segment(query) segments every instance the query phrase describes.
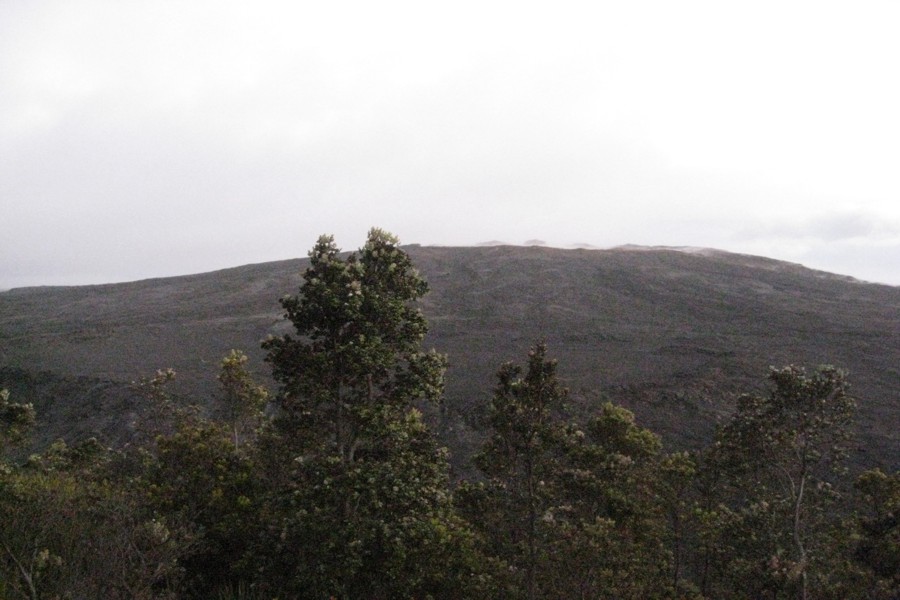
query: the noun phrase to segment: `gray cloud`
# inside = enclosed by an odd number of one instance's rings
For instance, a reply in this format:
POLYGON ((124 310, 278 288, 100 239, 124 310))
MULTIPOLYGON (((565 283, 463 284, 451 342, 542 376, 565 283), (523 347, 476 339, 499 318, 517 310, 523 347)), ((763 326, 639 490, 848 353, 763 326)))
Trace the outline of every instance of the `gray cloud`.
POLYGON ((769 220, 752 223, 742 228, 737 237, 743 239, 782 239, 809 240, 827 243, 857 240, 862 241, 867 240, 873 244, 879 244, 887 240, 900 240, 900 220, 887 217, 862 209, 852 211, 838 210, 810 217, 803 217, 788 221, 769 220))
MULTIPOLYGON (((115 4, 80 1, 0 5, 0 196, 6 230, 0 238, 0 287, 45 283, 89 283, 191 272, 302 255, 321 232, 333 232, 343 246, 354 247, 373 224, 395 231, 406 242, 453 244, 541 239, 553 245, 635 243, 717 247, 795 260, 809 256, 845 268, 831 246, 877 255, 898 236, 900 186, 892 175, 892 146, 856 130, 900 135, 895 115, 900 92, 860 77, 858 69, 829 71, 831 77, 853 76, 859 95, 878 99, 862 108, 857 98, 824 95, 818 77, 805 78, 828 121, 795 110, 813 97, 794 84, 783 105, 770 106, 774 95, 744 95, 793 74, 781 66, 807 63, 794 54, 796 32, 770 28, 767 11, 725 19, 732 25, 748 18, 771 34, 771 45, 749 57, 744 50, 752 32, 737 29, 724 36, 700 21, 701 7, 640 9, 557 9, 551 15, 516 5, 461 4, 440 14, 421 6, 315 5, 285 3, 115 4)), ((892 32, 874 28, 866 40, 881 39, 888 47, 853 46, 853 60, 874 60, 898 43, 892 32)), ((828 42, 811 31, 805 41, 828 65, 828 42)), ((876 280, 896 279, 900 264, 884 264, 876 280)), ((843 21, 826 10, 821 18, 843 21)))

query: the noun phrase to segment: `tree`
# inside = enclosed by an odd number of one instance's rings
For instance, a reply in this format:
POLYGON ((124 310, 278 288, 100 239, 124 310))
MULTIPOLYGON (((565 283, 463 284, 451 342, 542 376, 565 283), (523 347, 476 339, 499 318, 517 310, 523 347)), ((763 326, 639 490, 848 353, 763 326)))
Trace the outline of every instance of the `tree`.
POLYGON ((900 472, 886 474, 877 468, 863 473, 856 479, 855 487, 859 495, 863 509, 857 517, 858 537, 858 544, 855 550, 855 557, 858 562, 871 572, 874 583, 870 598, 896 598, 900 593, 900 472))
POLYGON ((654 484, 659 438, 635 424, 633 413, 605 402, 584 428, 563 422, 561 414, 567 393, 557 379, 557 362, 548 358, 545 344, 538 344, 529 351, 527 369, 509 362, 501 366, 488 417, 491 434, 474 461, 488 479, 485 483, 463 485, 458 492, 458 502, 471 522, 476 525, 486 541, 486 551, 511 566, 511 595, 530 599, 542 597, 645 598, 660 597, 667 584, 663 579, 669 562, 661 541, 665 513, 656 506, 654 484))
POLYGON ((497 374, 498 381, 487 417, 492 433, 474 462, 489 479, 489 487, 470 487, 460 491, 468 506, 470 519, 479 523, 494 542, 493 550, 521 572, 525 598, 532 599, 539 595, 537 579, 541 553, 547 550, 541 540, 542 518, 555 499, 549 484, 554 472, 553 439, 561 429, 553 413, 561 408, 567 393, 556 377, 556 360, 547 359, 547 346, 540 342, 529 351, 527 370, 511 362, 503 364, 497 374), (487 514, 497 517, 494 522, 483 520, 480 515, 487 514))
POLYGON ((257 384, 246 370, 246 365, 248 358, 242 351, 232 350, 221 362, 221 369, 218 377, 221 387, 222 411, 225 422, 229 424, 232 430, 234 448, 238 449, 240 445, 240 437, 247 428, 255 428, 262 416, 263 410, 269 398, 268 390, 263 386, 257 384))
POLYGON ((744 532, 729 570, 736 574, 744 573, 742 588, 777 594, 788 594, 804 600, 810 595, 811 574, 821 579, 827 575, 814 566, 822 559, 821 537, 829 513, 826 509, 835 499, 835 477, 842 472, 842 461, 847 451, 855 404, 849 393, 845 373, 832 367, 822 367, 809 376, 801 367, 789 366, 771 370, 769 379, 773 386, 767 395, 748 394, 739 399, 736 413, 720 433, 715 450, 729 474, 737 502, 732 502, 737 512, 730 533, 744 532))
POLYGON ((666 515, 669 530, 668 541, 671 548, 672 562, 672 590, 679 591, 686 587, 684 575, 686 548, 688 544, 686 538, 689 532, 695 500, 691 494, 693 485, 695 484, 698 466, 696 457, 687 452, 664 455, 658 466, 658 474, 656 480, 656 494, 666 515))
POLYGON ((31 404, 22 404, 9 401, 9 391, 3 388, 0 392, 0 457, 8 447, 20 443, 35 424, 35 411, 31 404))
POLYGON ((353 463, 370 426, 383 419, 390 419, 406 411, 419 401, 438 402, 442 396, 445 358, 434 352, 423 353, 418 349, 428 328, 420 311, 410 305, 426 293, 427 287, 394 236, 373 228, 359 258, 355 253, 343 259, 331 236, 322 236, 312 251, 300 295, 285 297, 281 302, 299 337, 289 335, 271 338, 264 343, 275 379, 280 385, 279 400, 285 419, 303 428, 302 444, 323 443, 329 446, 344 463, 353 463))
POLYGON ((580 557, 570 565, 560 564, 556 572, 570 571, 569 578, 578 585, 576 589, 582 597, 620 599, 664 598, 671 586, 666 577, 671 561, 664 545, 666 534, 665 512, 660 499, 661 480, 658 459, 661 443, 656 435, 636 423, 634 413, 606 401, 583 429, 574 425, 568 426, 563 442, 564 456, 559 473, 562 510, 558 511, 557 520, 566 522, 571 535, 570 552, 580 557))
POLYGON ((140 493, 142 511, 164 518, 169 527, 184 532, 185 543, 179 544, 180 591, 188 597, 211 597, 228 588, 244 584, 254 577, 244 569, 245 555, 261 526, 260 485, 253 448, 239 446, 241 429, 261 418, 261 405, 267 396, 265 390, 254 383, 245 369, 246 356, 233 350, 223 361, 220 375, 224 408, 221 412, 224 422, 207 419, 199 406, 179 400, 170 394, 168 386, 176 377, 172 369, 158 371, 154 377, 142 379, 137 388, 148 404, 139 423, 140 445, 129 445, 119 457, 110 478, 118 481, 122 487, 140 493))
POLYGON ((178 561, 183 573, 183 587, 190 597, 212 597, 226 586, 239 585, 252 579, 243 567, 245 555, 260 526, 259 482, 250 453, 234 446, 231 427, 199 418, 181 420, 173 433, 157 436, 138 476, 129 481, 130 487, 140 489, 147 507, 152 513, 164 516, 169 524, 183 529, 189 533, 191 543, 182 548, 178 561))
POLYGON ((458 551, 467 535, 452 513, 449 499, 446 451, 438 446, 414 405, 441 400, 445 357, 419 349, 428 327, 422 314, 413 305, 428 289, 395 236, 373 228, 361 252, 342 256, 330 235, 321 237, 311 252, 300 293, 280 301, 297 334, 270 338, 263 344, 279 388, 276 400, 280 408, 274 429, 262 441, 269 472, 275 474, 271 510, 282 516, 264 553, 263 569, 272 584, 283 593, 311 597, 405 597, 428 594, 451 596, 460 592, 454 587, 455 565, 468 569, 458 551))

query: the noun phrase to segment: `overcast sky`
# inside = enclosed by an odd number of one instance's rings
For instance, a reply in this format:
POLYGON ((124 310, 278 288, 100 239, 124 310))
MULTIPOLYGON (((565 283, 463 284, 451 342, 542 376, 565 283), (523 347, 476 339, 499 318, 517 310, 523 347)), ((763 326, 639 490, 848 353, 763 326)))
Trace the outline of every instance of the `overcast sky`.
POLYGON ((472 245, 493 239, 517 244, 536 238, 555 246, 627 244, 705 246, 772 257, 873 281, 900 285, 900 1, 794 2, 527 2, 259 1, 0 0, 0 289, 26 285, 100 283, 188 273, 305 255, 320 233, 332 233, 346 250, 361 246, 369 226, 379 226, 399 235, 404 244, 472 245))

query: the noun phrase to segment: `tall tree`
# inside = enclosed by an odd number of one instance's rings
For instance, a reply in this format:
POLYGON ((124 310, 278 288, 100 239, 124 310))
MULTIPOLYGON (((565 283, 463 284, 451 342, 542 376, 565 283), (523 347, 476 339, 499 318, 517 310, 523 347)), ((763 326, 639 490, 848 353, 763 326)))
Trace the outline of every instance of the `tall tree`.
POLYGON ((285 297, 281 302, 297 334, 271 338, 264 343, 275 379, 280 384, 279 403, 292 427, 302 426, 304 435, 302 442, 327 444, 344 463, 353 463, 360 448, 367 443, 365 437, 370 424, 409 409, 419 400, 439 402, 443 389, 444 357, 434 352, 422 353, 419 347, 427 331, 427 324, 420 311, 411 305, 427 292, 427 284, 413 267, 408 255, 399 248, 397 237, 373 228, 359 256, 353 253, 343 259, 331 236, 322 236, 310 253, 310 265, 303 276, 304 282, 299 295, 285 297))
POLYGON ((475 459, 476 465, 490 479, 485 486, 466 486, 459 491, 461 502, 473 522, 477 522, 493 545, 492 552, 510 563, 520 576, 523 597, 532 599, 541 595, 537 579, 542 554, 546 553, 547 547, 543 540, 546 522, 541 520, 554 501, 551 481, 554 475, 554 438, 558 436, 562 427, 555 412, 560 410, 567 393, 556 377, 556 360, 547 359, 547 347, 542 342, 529 351, 527 369, 510 362, 503 364, 496 375, 498 379, 488 417, 491 435, 475 459))
POLYGON ((452 595, 456 546, 448 540, 466 538, 450 511, 446 451, 438 446, 414 405, 441 400, 445 357, 419 349, 428 327, 420 311, 411 304, 427 292, 427 286, 393 235, 373 228, 359 254, 342 255, 330 236, 322 236, 312 250, 299 295, 284 298, 281 302, 297 333, 266 340, 267 359, 280 386, 277 398, 281 410, 274 435, 263 441, 280 467, 291 469, 276 489, 274 510, 283 515, 268 566, 285 593, 321 597, 407 597, 426 593, 452 595))
POLYGON ((826 575, 813 567, 821 558, 820 535, 830 514, 827 508, 835 498, 835 486, 848 445, 855 404, 848 392, 848 383, 843 372, 832 367, 822 367, 810 375, 796 365, 770 371, 771 391, 766 395, 748 394, 739 399, 737 411, 718 437, 716 451, 728 469, 738 501, 733 504, 737 511, 730 533, 745 532, 740 538, 745 547, 737 549, 730 571, 746 573, 741 587, 805 600, 811 595, 811 575, 821 578, 826 575))

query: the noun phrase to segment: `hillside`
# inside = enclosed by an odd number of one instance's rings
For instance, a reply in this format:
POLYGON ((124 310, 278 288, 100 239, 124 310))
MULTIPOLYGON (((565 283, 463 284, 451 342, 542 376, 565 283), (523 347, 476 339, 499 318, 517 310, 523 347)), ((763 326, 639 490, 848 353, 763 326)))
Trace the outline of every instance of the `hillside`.
MULTIPOLYGON (((573 394, 572 412, 585 414, 603 396, 634 409, 642 423, 661 434, 669 447, 697 446, 709 439, 716 422, 731 410, 736 393, 762 387, 768 366, 833 364, 847 369, 859 404, 859 462, 898 468, 900 455, 900 288, 861 282, 769 259, 714 251, 628 247, 610 250, 562 250, 536 246, 455 248, 409 246, 408 252, 432 288, 421 306, 432 328, 427 343, 450 356, 445 414, 431 416, 459 461, 478 443, 478 416, 493 388, 493 373, 503 360, 522 361, 530 344, 544 338, 573 394)), ((258 342, 268 335, 288 331, 276 299, 297 290, 305 260, 287 260, 190 276, 97 286, 29 288, 0 292, 0 384, 24 400, 33 400, 43 417, 39 441, 66 434, 77 437, 96 429, 108 438, 123 439, 138 404, 126 384, 161 367, 173 367, 179 374, 178 391, 207 401, 214 396, 218 361, 233 347, 249 352, 259 375, 267 373, 258 342)))

